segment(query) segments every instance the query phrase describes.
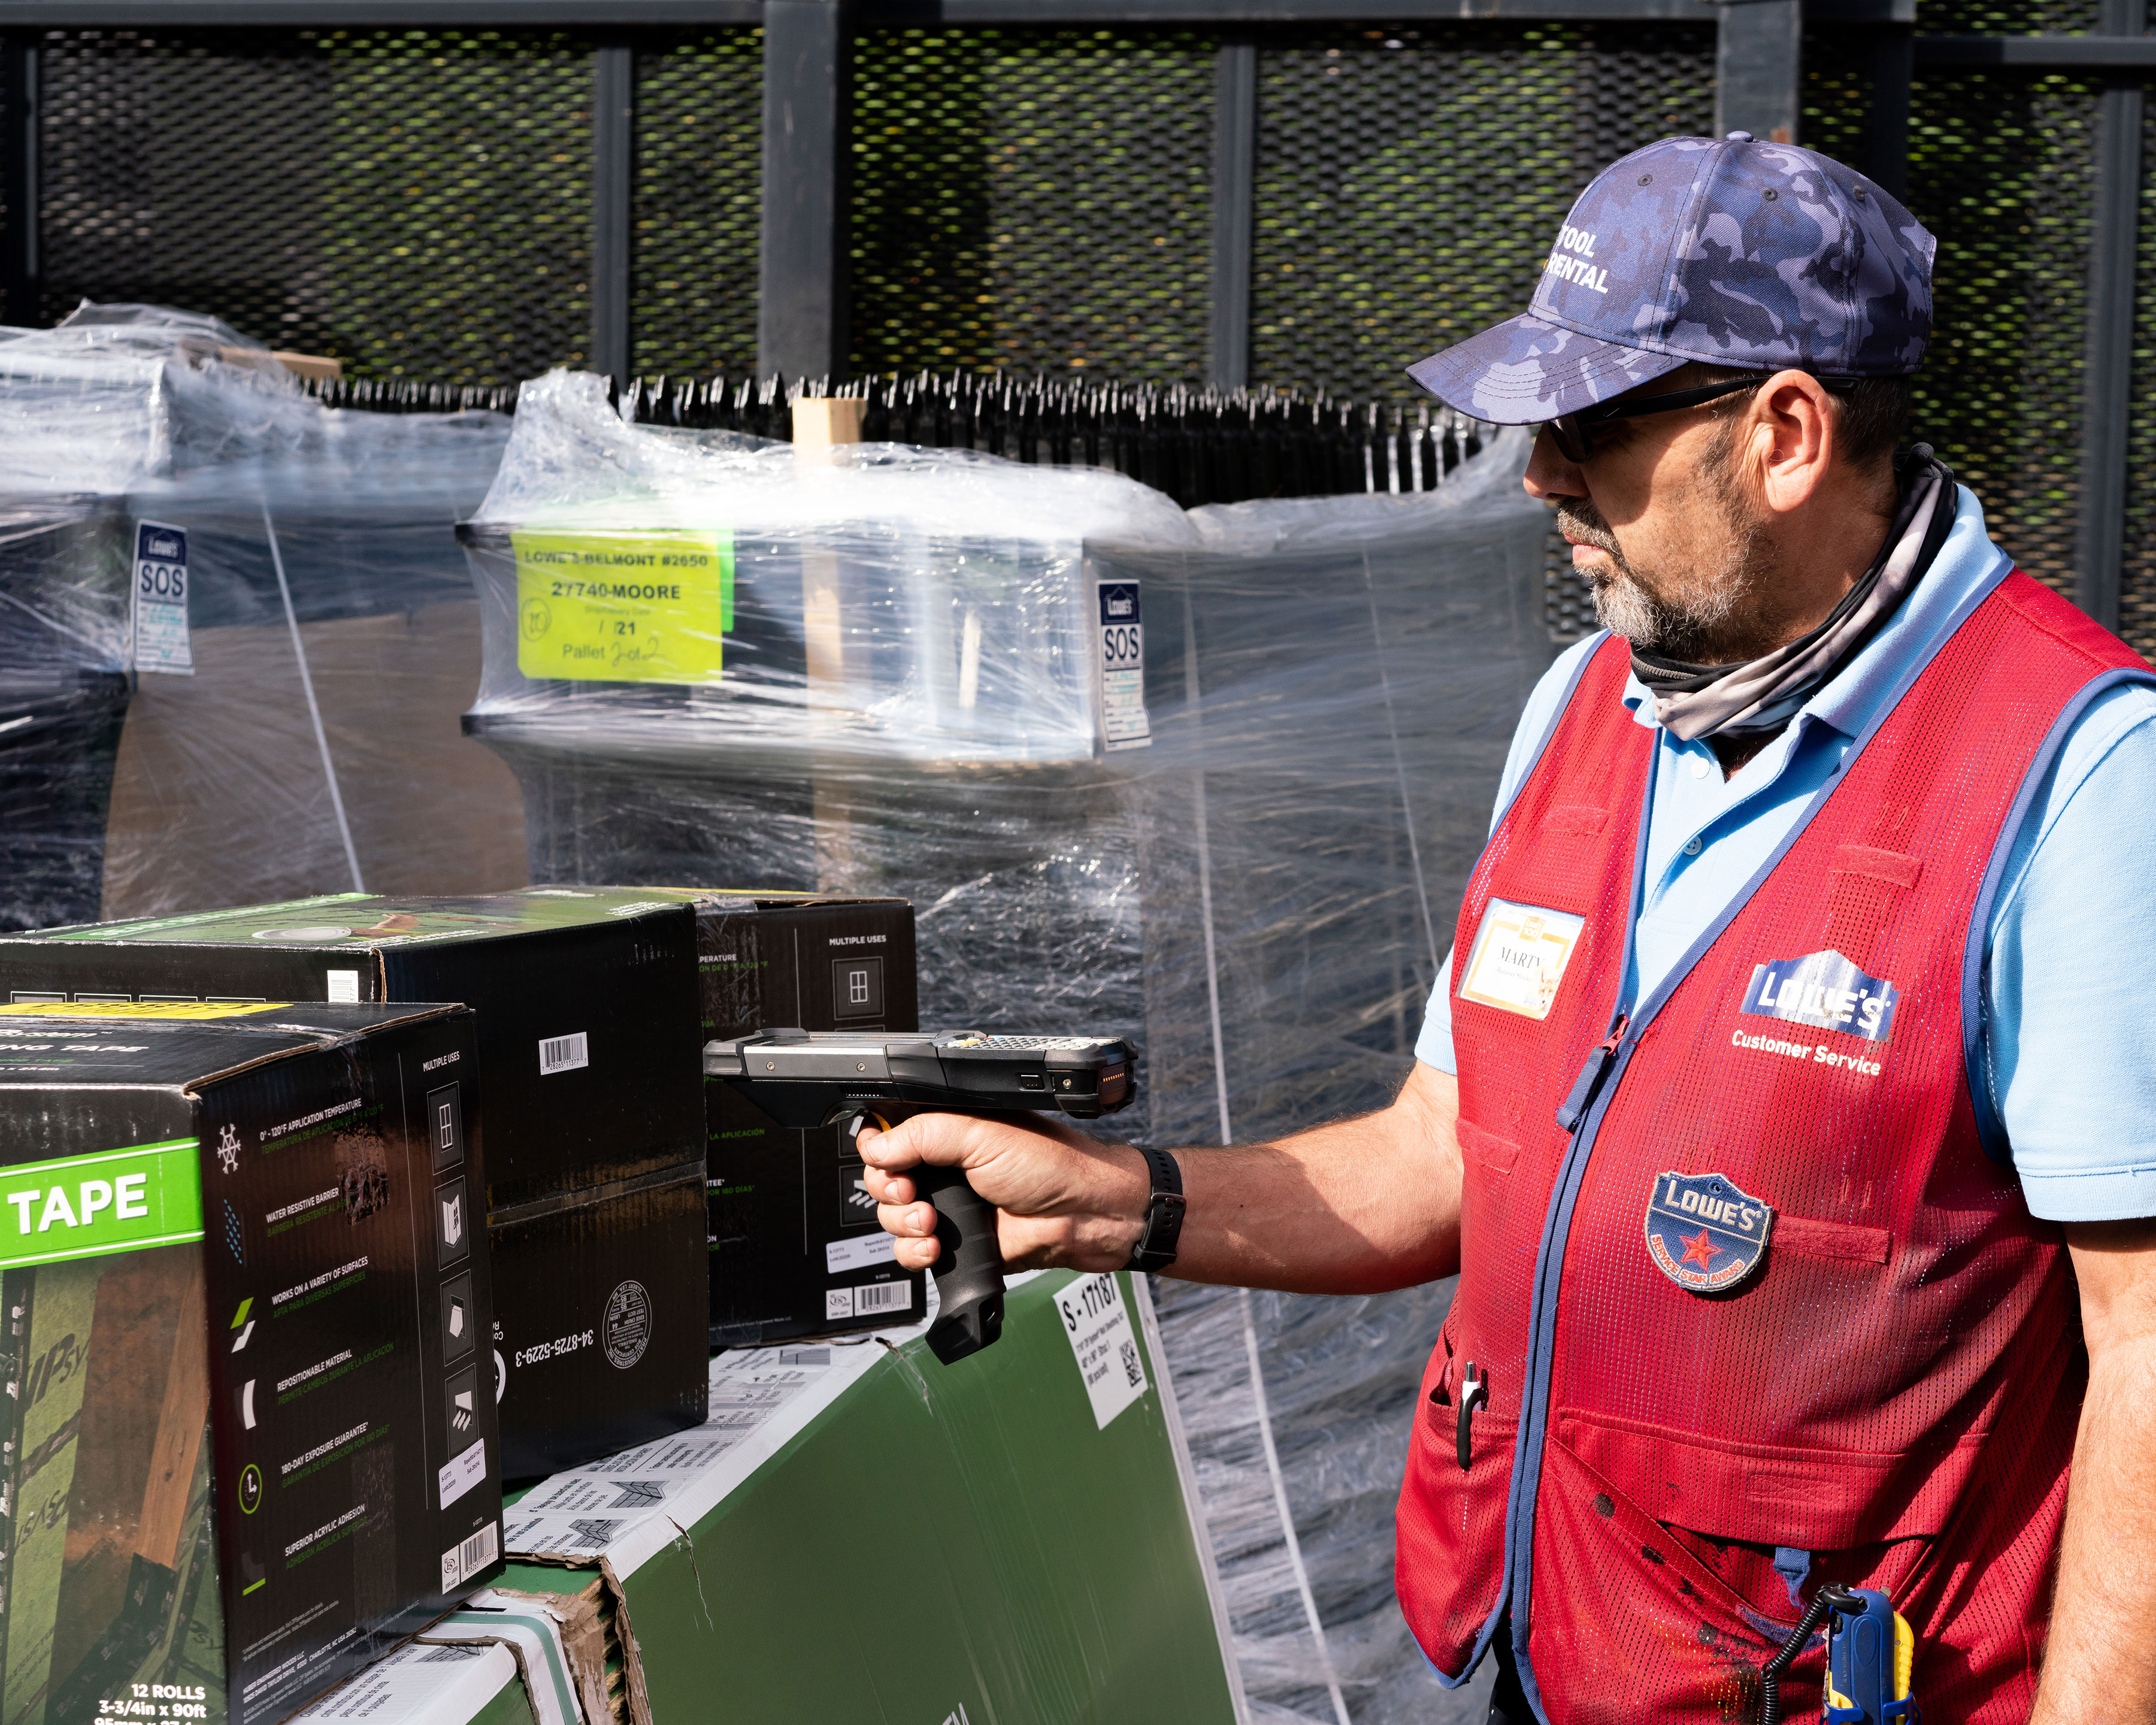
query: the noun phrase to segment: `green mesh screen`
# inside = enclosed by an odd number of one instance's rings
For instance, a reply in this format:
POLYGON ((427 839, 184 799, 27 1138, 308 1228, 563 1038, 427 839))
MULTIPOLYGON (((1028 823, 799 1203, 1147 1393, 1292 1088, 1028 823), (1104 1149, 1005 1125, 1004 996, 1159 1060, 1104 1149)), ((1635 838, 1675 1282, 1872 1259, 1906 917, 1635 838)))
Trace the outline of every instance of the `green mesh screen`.
MULTIPOLYGON (((1414 398, 1404 366, 1527 306, 1558 226, 1585 182, 1615 157, 1666 135, 1703 132, 1712 125, 1713 32, 1693 28, 1459 25, 1425 28, 1284 30, 1260 38, 1251 361, 1252 379, 1368 398, 1414 398)), ((1563 541, 1553 532, 1546 579, 1550 626, 1568 639, 1594 627, 1592 606, 1563 541)))
POLYGON ((2127 509, 2123 537, 2120 633, 2145 657, 2156 658, 2156 103, 2144 102, 2133 364, 2127 477, 2127 509))
POLYGON ((1024 372, 1080 367, 1132 381, 1201 381, 1207 367, 1214 43, 1182 31, 867 30, 856 41, 853 110, 852 356, 858 372, 1005 367, 1024 372))
POLYGON ((336 355, 357 374, 421 373, 461 382, 504 382, 583 357, 589 347, 591 54, 571 39, 547 33, 256 31, 248 33, 55 32, 44 39, 42 135, 46 316, 61 316, 80 298, 154 300, 215 315, 273 344, 336 355))
POLYGON ((647 44, 637 54, 632 343, 634 369, 643 373, 753 374, 757 355, 762 108, 762 31, 753 27, 706 30, 664 44, 647 44))
POLYGON ((2071 594, 2080 483, 2080 394, 2085 330, 2097 85, 2066 76, 1921 70, 1913 92, 1908 203, 1937 237, 1934 336, 1916 388, 1914 433, 1932 443, 1984 503, 1990 533, 2034 576, 2071 594))

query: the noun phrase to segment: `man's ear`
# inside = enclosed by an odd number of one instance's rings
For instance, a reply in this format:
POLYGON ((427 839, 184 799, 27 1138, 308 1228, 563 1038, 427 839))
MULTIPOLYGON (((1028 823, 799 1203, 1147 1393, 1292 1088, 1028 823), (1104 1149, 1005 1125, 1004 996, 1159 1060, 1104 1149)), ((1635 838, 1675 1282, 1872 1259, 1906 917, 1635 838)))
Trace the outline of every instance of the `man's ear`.
POLYGON ((1836 454, 1836 403, 1825 387, 1808 373, 1792 370, 1774 374, 1757 393, 1751 405, 1745 451, 1766 507, 1778 513, 1794 511, 1810 501, 1822 486, 1836 454))

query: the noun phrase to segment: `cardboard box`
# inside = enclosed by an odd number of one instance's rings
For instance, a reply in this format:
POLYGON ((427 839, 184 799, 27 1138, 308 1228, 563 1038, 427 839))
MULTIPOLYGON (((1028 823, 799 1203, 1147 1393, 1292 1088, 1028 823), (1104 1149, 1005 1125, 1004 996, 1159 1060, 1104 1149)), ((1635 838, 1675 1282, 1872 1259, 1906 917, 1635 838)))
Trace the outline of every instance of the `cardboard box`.
MULTIPOLYGON (((737 1346, 908 1322, 925 1312, 926 1273, 900 1271, 861 1181, 862 1163, 835 1128, 807 1132, 783 1128, 720 1080, 706 1084, 711 1346, 737 1346)), ((776 892, 639 888, 608 890, 685 899, 695 904, 703 1037, 709 1040, 777 1028, 916 1030, 920 1025, 913 907, 904 899, 776 892)))
POLYGON ((496 1367, 504 1387, 506 1474, 510 1480, 535 1479, 702 1422, 706 1417, 705 1163, 695 1155, 653 1179, 596 1194, 574 1194, 495 1214, 491 1233, 497 1284, 517 1289, 516 1299, 499 1303, 494 1327, 496 1367))
POLYGON ((19 1725, 79 1725, 110 1717, 271 1725, 424 1625, 499 1571, 501 1446, 479 1330, 491 1302, 489 1250, 473 1204, 485 1181, 474 1014, 458 1007, 116 1003, 0 1007, 0 1352, 10 1393, 4 1450, 5 1641, 0 1655, 0 1707, 19 1725))
POLYGON ((506 1343, 493 1366, 509 1479, 529 1478, 703 1419, 707 1254, 675 1214, 649 1194, 677 1184, 701 1158, 704 1127, 694 917, 680 898, 539 892, 454 898, 336 895, 277 905, 46 931, 0 940, 0 999, 287 998, 462 1002, 477 1009, 477 1060, 490 1093, 488 1186, 473 1199, 508 1245, 496 1255, 495 1317, 506 1343), (649 1345, 628 1365, 596 1340, 639 1303, 632 1282, 652 1301, 649 1345), (600 1260, 574 1266, 526 1244, 542 1238, 598 1242, 638 1274, 604 1280, 600 1260), (543 1373, 511 1362, 545 1345, 543 1373))

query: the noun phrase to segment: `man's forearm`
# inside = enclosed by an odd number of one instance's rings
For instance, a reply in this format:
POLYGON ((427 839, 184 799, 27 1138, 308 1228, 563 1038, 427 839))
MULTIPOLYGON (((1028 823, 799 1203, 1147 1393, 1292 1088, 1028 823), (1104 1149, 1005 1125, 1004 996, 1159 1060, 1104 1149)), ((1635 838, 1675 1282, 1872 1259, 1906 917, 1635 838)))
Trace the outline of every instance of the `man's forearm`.
POLYGON ((1195 1281, 1333 1294, 1367 1292, 1409 1286, 1454 1273, 1458 1269, 1460 1166, 1454 1132, 1451 1080, 1420 1065, 1397 1102, 1378 1113, 1317 1127, 1273 1143, 1178 1152, 1188 1203, 1173 1276, 1195 1281))
POLYGON ((2156 1408, 2156 1324, 2151 1323, 2151 1224, 2094 1224, 2070 1230, 2091 1361, 2090 1381, 2076 1442, 2048 1642, 2031 1725, 2140 1725, 2156 1717, 2156 1443, 2151 1437, 2151 1409, 2156 1408))

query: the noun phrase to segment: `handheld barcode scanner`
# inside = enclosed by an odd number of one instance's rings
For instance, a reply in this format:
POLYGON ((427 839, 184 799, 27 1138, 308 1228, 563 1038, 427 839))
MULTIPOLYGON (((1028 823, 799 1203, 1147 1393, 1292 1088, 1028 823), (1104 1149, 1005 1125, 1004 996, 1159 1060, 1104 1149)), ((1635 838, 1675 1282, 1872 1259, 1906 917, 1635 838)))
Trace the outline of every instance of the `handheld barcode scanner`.
MULTIPOLYGON (((932 1035, 781 1029, 705 1045, 706 1076, 725 1079, 780 1125, 798 1130, 838 1125, 851 1134, 866 1120, 886 1130, 916 1113, 937 1111, 979 1113, 1058 1111, 1076 1118, 1092 1119, 1125 1107, 1135 1096, 1135 1060, 1130 1045, 1118 1039, 955 1032, 932 1035)), ((935 1205, 941 1252, 935 1270, 940 1312, 927 1337, 931 1351, 947 1365, 993 1343, 1000 1334, 1004 1288, 993 1208, 973 1192, 960 1169, 923 1166, 910 1172, 920 1196, 935 1205)))
POLYGON ((1779 1681, 1825 1618, 1827 1665, 1821 1716, 1825 1725, 1919 1725, 1919 1711, 1911 1692, 1914 1647, 1913 1633, 1882 1591, 1825 1585, 1783 1646, 1762 1670, 1763 1725, 1780 1725, 1779 1681))

